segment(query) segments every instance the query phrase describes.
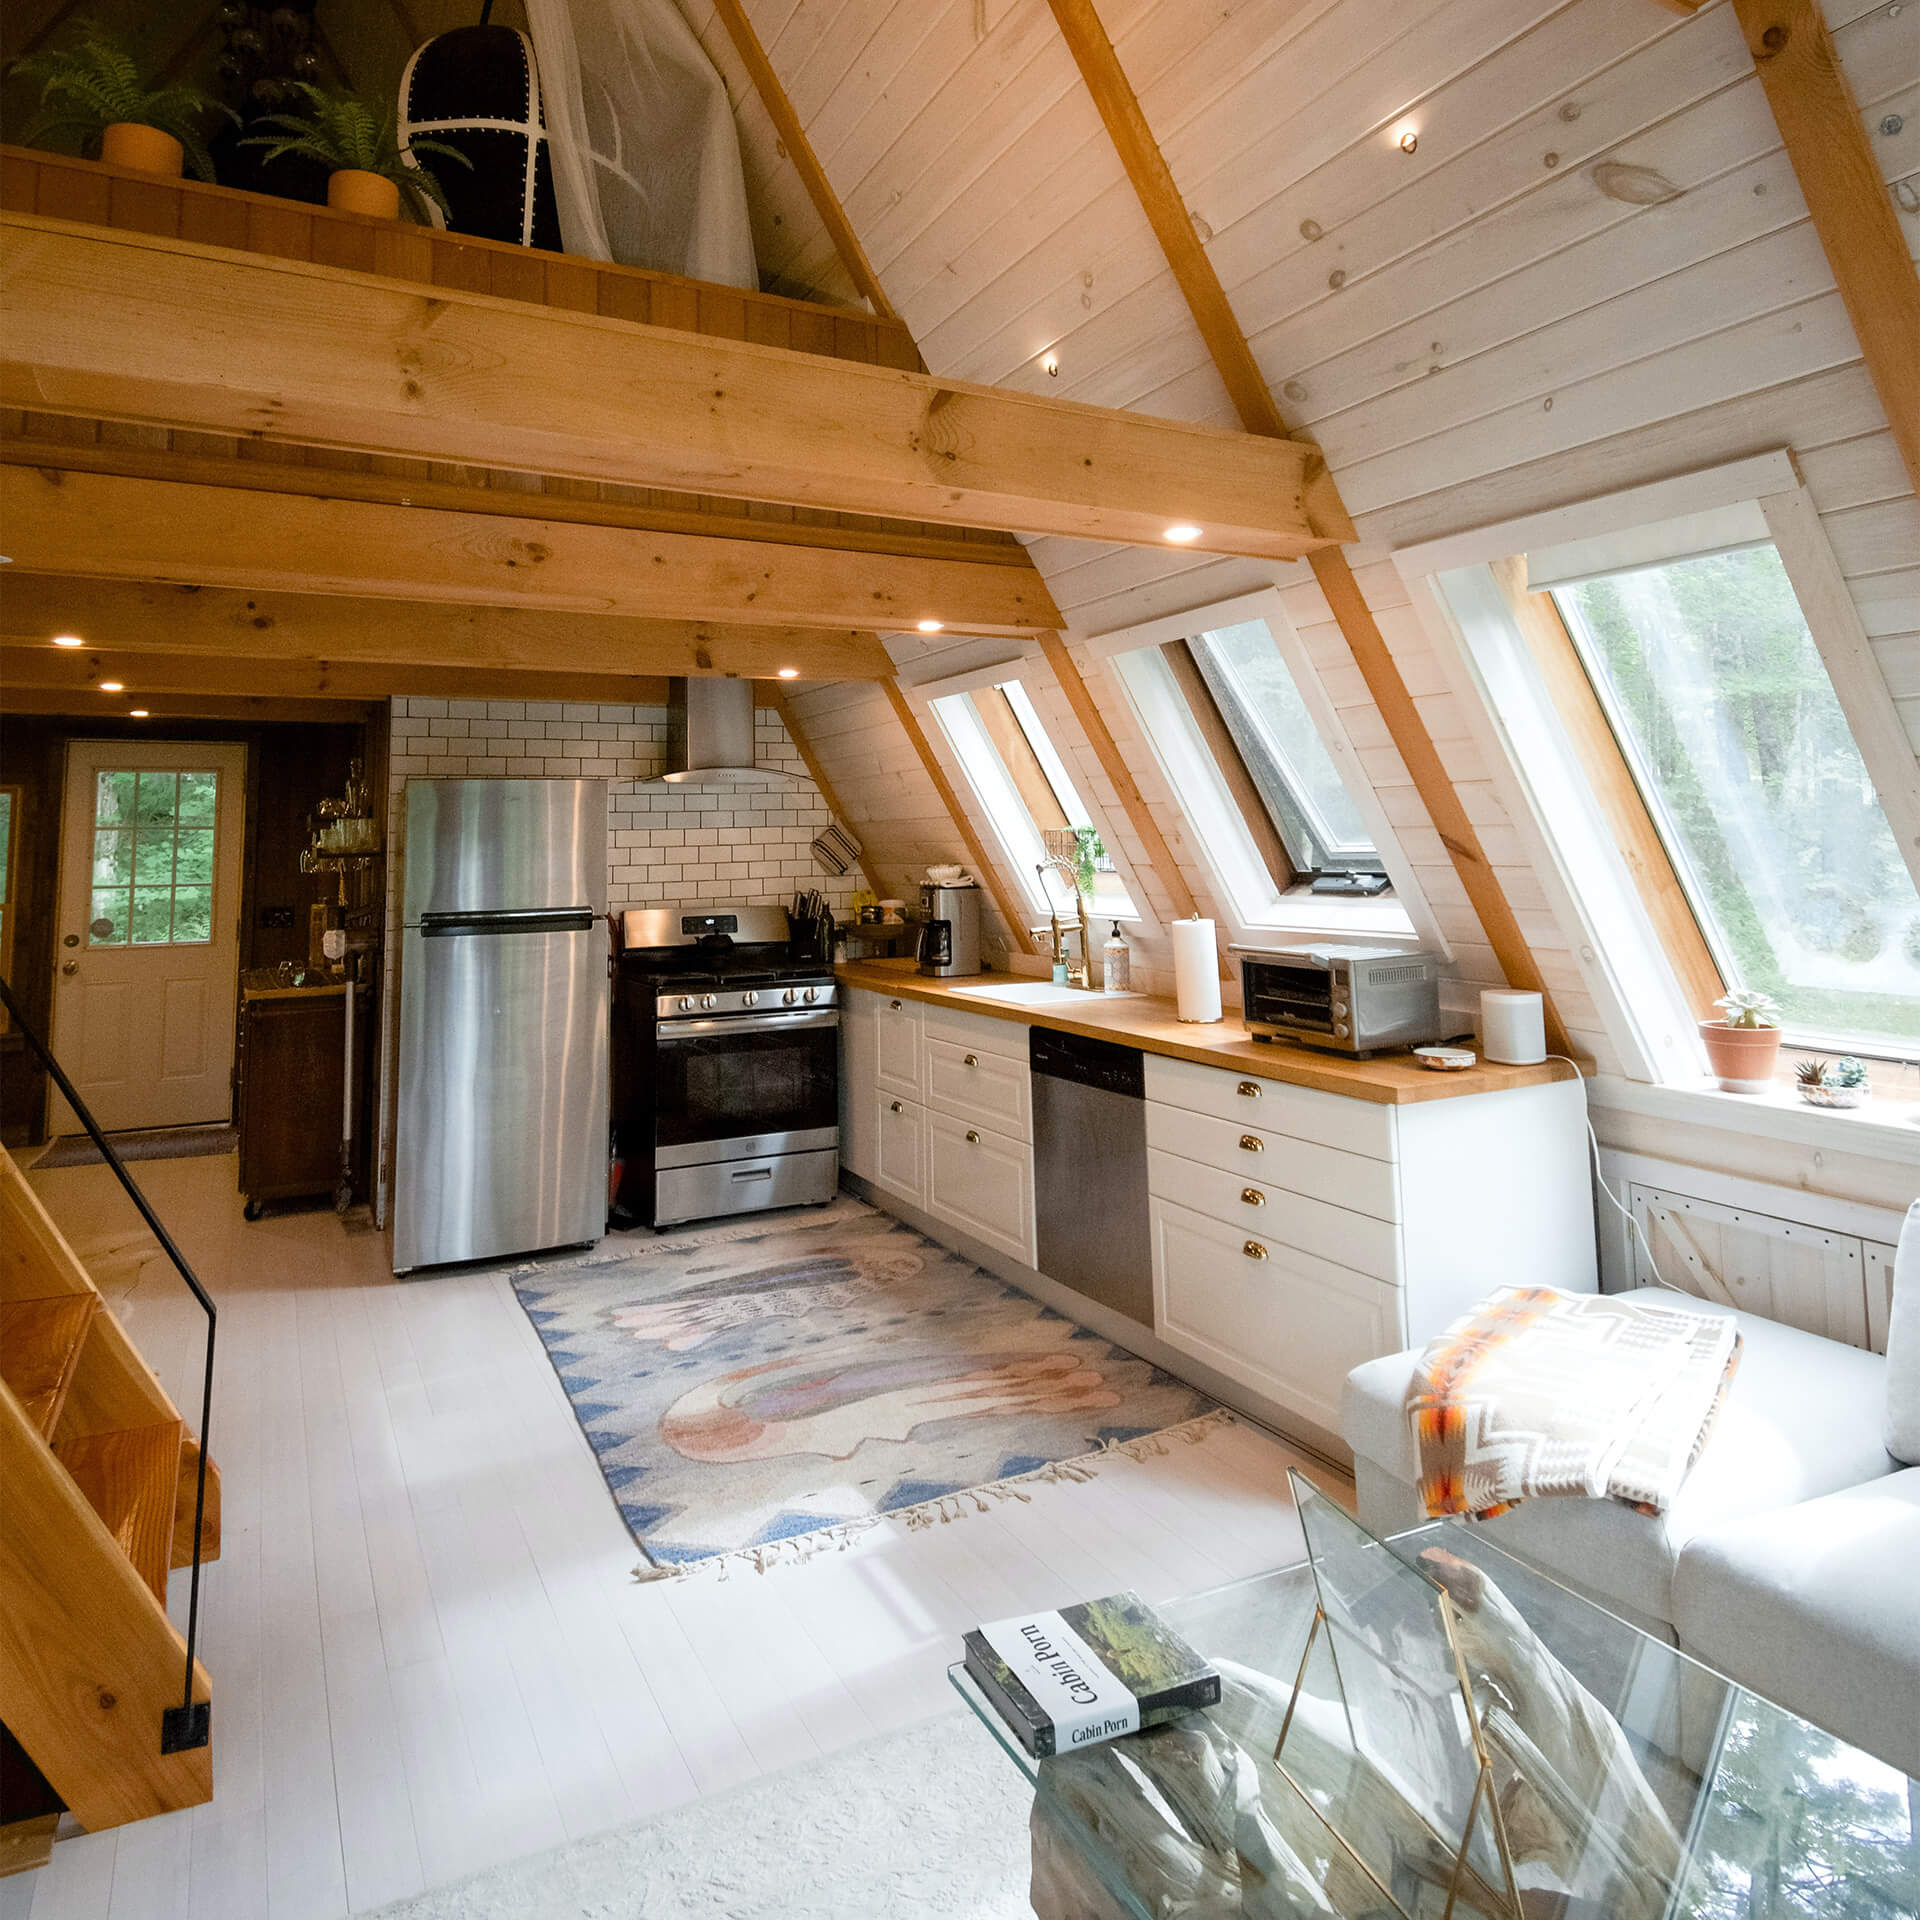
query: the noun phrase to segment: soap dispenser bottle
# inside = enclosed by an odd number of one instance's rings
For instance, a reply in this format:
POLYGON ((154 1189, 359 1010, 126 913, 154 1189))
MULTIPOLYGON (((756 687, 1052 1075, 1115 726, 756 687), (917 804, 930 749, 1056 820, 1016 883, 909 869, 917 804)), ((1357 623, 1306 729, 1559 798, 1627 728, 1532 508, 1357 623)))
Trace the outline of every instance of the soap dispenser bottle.
POLYGON ((1109 938, 1103 945, 1102 986, 1104 992, 1111 994, 1130 992, 1130 950, 1115 921, 1111 926, 1109 938))

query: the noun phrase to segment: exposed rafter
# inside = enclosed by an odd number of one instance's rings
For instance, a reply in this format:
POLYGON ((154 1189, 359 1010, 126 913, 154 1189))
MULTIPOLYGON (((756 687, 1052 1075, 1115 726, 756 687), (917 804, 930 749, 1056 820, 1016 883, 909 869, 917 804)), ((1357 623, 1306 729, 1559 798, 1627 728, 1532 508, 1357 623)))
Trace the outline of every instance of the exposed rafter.
MULTIPOLYGON (((1048 1, 1229 395, 1250 435, 1282 436, 1287 430, 1213 266, 1198 238, 1175 183, 1092 0, 1048 1)), ((1568 1051, 1565 1031, 1516 918, 1343 552, 1329 545, 1306 556, 1510 984, 1543 993, 1549 1037, 1560 1052, 1568 1051)), ((1323 471, 1328 496, 1337 500, 1331 475, 1323 471)))
POLYGON ((1131 543, 1158 543, 1176 520, 1202 527, 1201 549, 1287 559, 1352 534, 1349 522, 1309 501, 1320 457, 1301 445, 755 345, 387 280, 325 267, 6 213, 0 219, 10 267, 0 294, 0 405, 828 509, 1131 543))
POLYGON ((1920 282, 1857 106, 1816 0, 1732 0, 1773 115, 1914 490, 1920 494, 1920 282))
POLYGON ((1044 629, 1057 617, 1039 575, 998 565, 874 553, 858 557, 802 546, 637 531, 525 517, 474 514, 35 467, 0 467, 0 509, 16 564, 43 573, 670 619, 723 620, 746 625, 897 626, 930 614, 963 629, 1016 635, 1044 629))
POLYGON ((871 681, 892 675, 893 664, 875 635, 858 631, 670 621, 331 595, 311 595, 42 575, 13 567, 0 594, 0 632, 8 643, 46 649, 57 633, 72 633, 99 651, 342 665, 375 663, 480 672, 519 671, 587 676, 698 675, 762 678, 794 665, 806 679, 871 681))
POLYGON ((898 320, 857 235, 814 152, 803 126, 739 0, 713 0, 715 11, 747 69, 753 85, 786 152, 851 279, 879 317, 898 320))

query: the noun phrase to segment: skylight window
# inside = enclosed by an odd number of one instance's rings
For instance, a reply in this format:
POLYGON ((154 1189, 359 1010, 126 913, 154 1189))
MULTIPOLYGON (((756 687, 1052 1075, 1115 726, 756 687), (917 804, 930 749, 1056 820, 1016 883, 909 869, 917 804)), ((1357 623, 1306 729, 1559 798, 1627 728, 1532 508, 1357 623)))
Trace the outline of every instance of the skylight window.
POLYGON ((1315 876, 1333 872, 1385 873, 1383 863, 1354 801, 1336 769, 1265 620, 1255 619, 1196 634, 1190 643, 1195 660, 1297 874, 1315 876))
POLYGON ((1920 902, 1778 553, 1763 543, 1558 584, 1551 589, 1714 958, 1728 985, 1774 995, 1790 1036, 1814 1044, 1911 1055, 1920 1050, 1920 902))
POLYGON ((1009 857, 1030 902, 1040 911, 1067 906, 1070 894, 1063 876, 1043 883, 1039 871, 1049 858, 1046 833, 1072 832, 1091 856, 1093 888, 1088 911, 1096 917, 1137 919, 1138 913, 1073 780, 1021 682, 1013 680, 935 699, 931 703, 1009 857))

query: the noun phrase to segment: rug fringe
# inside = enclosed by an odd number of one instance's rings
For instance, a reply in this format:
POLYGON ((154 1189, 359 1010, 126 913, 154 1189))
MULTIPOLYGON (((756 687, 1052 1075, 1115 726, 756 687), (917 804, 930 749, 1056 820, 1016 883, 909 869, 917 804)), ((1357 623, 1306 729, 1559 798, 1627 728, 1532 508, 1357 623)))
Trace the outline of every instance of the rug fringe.
POLYGON ((994 1501, 1014 1500, 1031 1503, 1025 1488, 1038 1483, 1083 1483, 1097 1476, 1101 1464, 1117 1454, 1138 1462, 1170 1454, 1170 1441, 1190 1446, 1202 1443, 1215 1429, 1239 1424, 1234 1412, 1223 1407, 1165 1429, 1132 1439, 1102 1442, 1085 1454, 901 1508, 829 1525, 785 1540, 743 1548, 689 1562, 663 1566, 646 1560, 632 1570, 635 1583, 685 1578, 711 1571, 717 1579, 728 1579, 733 1562, 745 1562, 762 1575, 775 1566, 800 1565, 824 1552, 844 1550, 871 1529, 886 1523, 901 1523, 911 1533, 966 1518, 969 1511, 988 1514, 994 1501))

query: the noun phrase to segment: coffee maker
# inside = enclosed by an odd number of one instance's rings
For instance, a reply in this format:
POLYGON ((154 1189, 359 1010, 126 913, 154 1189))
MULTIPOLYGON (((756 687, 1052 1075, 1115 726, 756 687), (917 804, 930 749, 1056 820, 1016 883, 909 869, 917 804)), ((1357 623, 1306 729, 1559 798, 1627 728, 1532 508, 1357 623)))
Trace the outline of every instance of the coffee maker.
POLYGON ((921 896, 925 922, 921 933, 918 952, 918 973, 942 977, 979 974, 979 888, 970 881, 956 885, 922 883, 921 896))

